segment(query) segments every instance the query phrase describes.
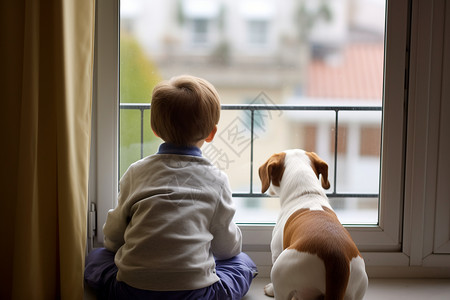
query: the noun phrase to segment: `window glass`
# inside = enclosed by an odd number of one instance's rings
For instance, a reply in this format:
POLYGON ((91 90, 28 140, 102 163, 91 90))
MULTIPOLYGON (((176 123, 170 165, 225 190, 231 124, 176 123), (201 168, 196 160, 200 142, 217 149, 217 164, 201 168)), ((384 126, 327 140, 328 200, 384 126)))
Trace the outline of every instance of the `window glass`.
POLYGON ((279 208, 278 199, 262 196, 257 169, 271 154, 292 148, 314 151, 328 163, 331 187, 327 192, 331 202, 343 224, 377 224, 378 220, 383 78, 385 0, 234 0, 122 0, 120 10, 120 125, 119 176, 123 174, 130 164, 144 156, 155 153, 161 141, 150 132, 149 107, 153 86, 161 80, 186 73, 205 78, 217 88, 224 106, 215 141, 202 147, 203 155, 228 174, 237 206, 236 221, 246 223, 259 223, 274 222, 279 208))
POLYGON ((204 19, 193 19, 192 22, 192 41, 194 45, 199 44, 207 44, 208 42, 208 21, 204 19))
POLYGON ((248 38, 249 44, 257 46, 264 46, 267 42, 267 36, 268 34, 267 29, 268 25, 266 21, 260 20, 251 20, 247 22, 248 30, 248 38))

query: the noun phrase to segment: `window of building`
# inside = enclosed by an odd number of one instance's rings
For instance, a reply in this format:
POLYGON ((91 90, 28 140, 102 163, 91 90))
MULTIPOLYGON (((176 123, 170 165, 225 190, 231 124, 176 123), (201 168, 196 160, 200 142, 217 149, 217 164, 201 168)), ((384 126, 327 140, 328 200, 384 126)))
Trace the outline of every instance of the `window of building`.
POLYGON ((247 23, 248 40, 249 44, 253 45, 254 46, 263 46, 267 43, 268 27, 269 25, 267 21, 261 20, 248 20, 247 23))
POLYGON ((380 157, 381 141, 381 128, 377 127, 371 127, 367 126, 360 129, 360 133, 361 137, 360 144, 360 155, 363 156, 380 157))
POLYGON ((192 25, 192 44, 195 45, 200 45, 207 44, 208 40, 208 33, 209 35, 208 28, 208 20, 204 19, 194 19, 191 21, 192 25))
POLYGON ((330 135, 329 137, 331 141, 330 144, 330 150, 328 150, 332 153, 336 151, 338 155, 345 155, 348 151, 347 147, 348 137, 348 127, 345 125, 340 125, 338 134, 337 135, 337 144, 335 144, 336 140, 334 132, 334 128, 330 131, 330 135), (336 150, 335 151, 335 146, 336 146, 336 150))

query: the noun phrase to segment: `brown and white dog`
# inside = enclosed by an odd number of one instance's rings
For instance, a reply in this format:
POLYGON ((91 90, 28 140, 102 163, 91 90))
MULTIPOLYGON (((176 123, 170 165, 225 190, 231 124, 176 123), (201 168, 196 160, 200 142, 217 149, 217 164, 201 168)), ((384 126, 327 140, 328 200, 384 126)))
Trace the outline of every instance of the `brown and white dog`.
POLYGON ((326 299, 330 300, 351 299, 362 299, 368 286, 368 281, 364 261, 346 229, 342 226, 330 205, 324 190, 330 187, 328 179, 328 165, 314 153, 295 149, 272 155, 259 169, 259 174, 262 184, 262 194, 269 190, 269 194, 279 196, 281 208, 272 236, 271 247, 273 267, 271 273, 272 282, 264 288, 266 295, 275 296, 276 300, 297 299, 326 299), (321 184, 319 179, 321 174, 321 184))

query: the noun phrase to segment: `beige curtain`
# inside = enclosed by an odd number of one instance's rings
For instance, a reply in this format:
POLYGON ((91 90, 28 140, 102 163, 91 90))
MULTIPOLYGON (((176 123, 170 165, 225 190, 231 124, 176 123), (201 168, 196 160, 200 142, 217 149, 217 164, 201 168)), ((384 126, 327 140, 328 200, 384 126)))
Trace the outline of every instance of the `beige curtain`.
POLYGON ((93 62, 94 14, 95 4, 93 0, 2 0, 0 4, 0 32, 1 86, 0 91, 1 107, 0 128, 2 132, 1 147, 1 205, 0 210, 1 270, 0 299, 83 299, 83 278, 86 237, 86 226, 91 116, 91 103, 93 62))

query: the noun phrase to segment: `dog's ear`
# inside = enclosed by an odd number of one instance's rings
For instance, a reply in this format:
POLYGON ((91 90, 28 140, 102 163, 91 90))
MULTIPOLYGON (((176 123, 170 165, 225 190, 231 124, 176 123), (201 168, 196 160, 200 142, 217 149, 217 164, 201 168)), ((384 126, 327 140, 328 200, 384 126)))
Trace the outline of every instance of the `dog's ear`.
POLYGON ((316 153, 312 152, 306 152, 311 161, 313 169, 316 174, 318 179, 319 179, 319 174, 323 175, 322 176, 321 181, 322 186, 325 190, 330 188, 330 184, 328 180, 328 167, 327 163, 320 158, 316 153))
POLYGON ((262 193, 265 193, 269 187, 271 182, 275 185, 279 187, 284 170, 284 164, 286 153, 283 152, 272 155, 259 169, 259 176, 261 180, 262 186, 262 193))

